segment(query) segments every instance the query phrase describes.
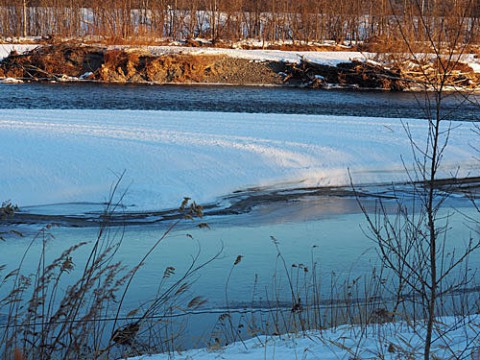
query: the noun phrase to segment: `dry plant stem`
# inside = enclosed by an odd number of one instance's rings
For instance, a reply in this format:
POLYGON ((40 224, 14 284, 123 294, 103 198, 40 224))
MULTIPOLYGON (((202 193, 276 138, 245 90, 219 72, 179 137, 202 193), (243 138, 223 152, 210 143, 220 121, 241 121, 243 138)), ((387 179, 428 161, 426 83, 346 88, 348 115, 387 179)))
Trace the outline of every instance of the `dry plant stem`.
MULTIPOLYGON (((231 315, 230 314, 230 306, 228 298, 228 288, 230 279, 234 269, 241 261, 243 257, 242 255, 238 255, 229 271, 225 285, 225 298, 227 314, 231 315)), ((240 340, 246 349, 248 349, 243 339, 238 330, 240 330, 238 328, 240 325, 235 328, 234 324, 233 324, 231 316, 227 316, 227 317, 229 324, 228 324, 231 332, 232 340, 233 342, 240 340)))
MULTIPOLYGON (((126 284, 125 288, 120 299, 115 318, 117 319, 119 317, 123 302, 124 302, 126 295, 135 275, 141 266, 143 266, 147 259, 158 246, 170 233, 179 223, 181 220, 179 219, 172 223, 163 234, 153 245, 144 256, 140 261, 133 269, 132 273, 129 279, 126 284)), ((117 324, 117 320, 115 320, 113 324, 112 331, 112 335, 113 337, 113 332, 117 324)))
MULTIPOLYGON (((81 281, 78 285, 79 289, 82 289, 93 281, 100 281, 100 278, 95 279, 95 272, 90 269, 98 269, 102 272, 101 268, 109 263, 112 259, 120 245, 121 241, 114 245, 107 243, 103 245, 105 233, 109 225, 108 221, 110 214, 114 213, 125 195, 125 193, 121 194, 120 199, 114 203, 114 196, 118 193, 118 189, 126 171, 120 174, 110 193, 109 199, 107 202, 107 206, 104 212, 104 220, 101 224, 93 247, 85 264, 83 274, 87 276, 82 277, 81 281)), ((88 300, 81 296, 76 295, 74 298, 74 302, 71 306, 71 319, 77 319, 79 312, 83 306, 83 302, 88 300)), ((63 330, 72 333, 74 324, 73 322, 68 323, 66 322, 63 330), (65 330, 67 326, 69 330, 65 330)), ((57 339, 59 342, 62 330, 57 339)), ((114 266, 119 267, 119 265, 114 266)))

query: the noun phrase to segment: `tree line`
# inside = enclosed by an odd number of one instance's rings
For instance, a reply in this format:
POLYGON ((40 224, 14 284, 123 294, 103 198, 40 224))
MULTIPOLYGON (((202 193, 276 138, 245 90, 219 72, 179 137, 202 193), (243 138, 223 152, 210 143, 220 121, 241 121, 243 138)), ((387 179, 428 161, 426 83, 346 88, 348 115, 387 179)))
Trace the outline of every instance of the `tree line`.
POLYGON ((152 40, 163 38, 182 40, 201 37, 213 41, 239 41, 247 39, 266 41, 311 43, 332 40, 338 43, 387 39, 391 41, 407 37, 417 40, 426 40, 433 33, 448 42, 460 31, 462 43, 477 43, 479 39, 478 25, 480 12, 480 0, 272 0, 114 0, 0 0, 0 36, 4 38, 34 36, 118 41, 137 39, 152 40))

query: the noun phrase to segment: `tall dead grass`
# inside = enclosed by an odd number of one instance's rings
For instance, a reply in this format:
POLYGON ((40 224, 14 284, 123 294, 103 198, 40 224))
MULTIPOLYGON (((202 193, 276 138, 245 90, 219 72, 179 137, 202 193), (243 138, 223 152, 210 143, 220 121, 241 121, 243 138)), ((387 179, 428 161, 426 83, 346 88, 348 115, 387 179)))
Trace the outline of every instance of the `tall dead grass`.
MULTIPOLYGON (((237 257, 228 273, 225 289, 226 307, 225 311, 219 314, 211 333, 210 346, 213 351, 234 342, 241 343, 254 336, 260 343, 265 345, 271 335, 294 336, 303 334, 309 336, 311 330, 318 330, 320 335, 316 335, 322 341, 321 332, 327 329, 336 329, 350 324, 352 331, 350 335, 355 337, 356 348, 348 349, 355 359, 363 341, 372 341, 366 337, 371 337, 372 329, 378 329, 378 344, 385 342, 384 325, 388 324, 411 327, 413 333, 424 325, 427 314, 419 295, 407 291, 400 286, 394 273, 379 262, 372 264, 371 272, 362 274, 356 273, 353 264, 351 269, 346 268, 344 273, 329 272, 321 268, 321 261, 318 257, 319 249, 313 246, 310 259, 303 263, 290 263, 281 251, 281 245, 277 238, 271 238, 277 254, 273 276, 268 286, 260 287, 259 275, 257 275, 253 286, 251 302, 246 304, 232 303, 228 291, 234 286, 232 272, 242 271, 241 256, 237 257)), ((438 310, 438 316, 456 316, 455 324, 459 326, 468 321, 468 316, 478 312, 478 287, 461 289, 441 297, 441 305, 438 310)), ((448 331, 439 332, 436 341, 448 343, 448 331)), ((474 276, 474 270, 466 268, 454 276, 474 276)), ((471 347, 477 339, 466 340, 466 349, 471 347)), ((405 351, 415 353, 417 349, 409 348, 409 344, 404 344, 405 351)), ((401 359, 403 353, 397 349, 393 350, 401 359)), ((341 347, 339 343, 331 343, 332 348, 341 347)))
MULTIPOLYGON (((123 356, 130 356, 155 351, 174 351, 180 346, 179 339, 182 334, 163 317, 173 312, 192 311, 203 305, 207 300, 191 295, 189 279, 220 254, 215 254, 208 260, 200 262, 198 252, 192 259, 190 266, 182 274, 177 274, 174 267, 168 266, 159 280, 157 296, 138 308, 127 308, 125 300, 137 273, 157 247, 182 220, 177 220, 169 225, 163 234, 151 247, 137 264, 130 268, 122 264, 115 256, 122 245, 123 232, 109 226, 109 217, 118 210, 112 198, 103 215, 103 221, 94 242, 81 242, 68 248, 53 260, 49 260, 47 245, 60 240, 53 238, 51 225, 46 226, 32 239, 17 268, 5 274, 6 265, 0 266, 0 357, 4 359, 25 359, 84 358, 107 359, 123 356), (24 272, 24 263, 34 256, 31 252, 34 244, 39 244, 41 249, 33 274, 24 272), (88 250, 86 260, 78 263, 80 249, 88 250)), ((178 211, 187 219, 202 216, 202 208, 186 198, 178 211)), ((5 212, 9 212, 9 206, 4 206, 5 212)))

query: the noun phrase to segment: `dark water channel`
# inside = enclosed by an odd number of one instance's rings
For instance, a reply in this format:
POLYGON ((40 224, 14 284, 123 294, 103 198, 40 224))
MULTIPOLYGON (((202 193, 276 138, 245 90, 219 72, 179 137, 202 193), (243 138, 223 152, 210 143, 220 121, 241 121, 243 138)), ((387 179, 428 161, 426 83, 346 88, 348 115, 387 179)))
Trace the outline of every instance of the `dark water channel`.
MULTIPOLYGON (((147 85, 112 85, 85 83, 55 83, 32 83, 15 85, 0 84, 0 109, 15 108, 38 109, 118 109, 141 110, 177 110, 263 113, 282 113, 336 115, 373 117, 418 118, 427 117, 426 110, 429 106, 424 94, 378 91, 332 90, 316 90, 292 88, 266 87, 206 86, 169 86, 147 85)), ((443 100, 443 112, 448 119, 475 121, 480 120, 480 113, 479 109, 480 95, 472 95, 466 96, 458 94, 449 94, 443 100)), ((433 109, 434 101, 429 108, 433 109)))

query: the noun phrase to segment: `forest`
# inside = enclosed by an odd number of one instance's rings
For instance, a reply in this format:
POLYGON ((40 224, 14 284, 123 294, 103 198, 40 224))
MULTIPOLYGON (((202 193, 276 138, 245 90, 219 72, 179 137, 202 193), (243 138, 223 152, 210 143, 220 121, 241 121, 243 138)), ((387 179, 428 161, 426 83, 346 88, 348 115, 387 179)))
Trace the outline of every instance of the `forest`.
POLYGON ((236 42, 251 39, 263 42, 284 42, 306 44, 330 41, 340 44, 374 43, 379 44, 387 51, 401 40, 428 41, 432 34, 450 47, 461 44, 477 44, 480 39, 479 32, 480 0, 273 0, 128 0, 0 0, 0 37, 4 40, 23 37, 41 37, 48 40, 57 39, 68 39, 115 43, 155 43, 161 40, 182 41, 198 38, 208 39, 211 43, 236 42))

